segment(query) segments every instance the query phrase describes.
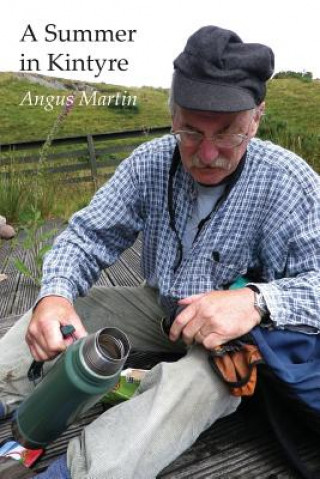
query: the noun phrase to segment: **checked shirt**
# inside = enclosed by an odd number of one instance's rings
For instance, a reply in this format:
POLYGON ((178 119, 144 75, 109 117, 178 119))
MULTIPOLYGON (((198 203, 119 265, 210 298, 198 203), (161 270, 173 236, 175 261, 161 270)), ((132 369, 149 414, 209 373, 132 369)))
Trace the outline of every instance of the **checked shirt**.
POLYGON ((178 244, 177 234, 181 239, 196 201, 197 190, 191 176, 179 165, 173 179, 173 203, 176 232, 171 228, 168 210, 168 184, 169 172, 176 143, 170 134, 149 142, 137 148, 130 157, 122 162, 111 179, 96 193, 89 205, 71 218, 68 228, 58 237, 53 248, 45 257, 43 284, 40 296, 59 295, 73 301, 77 296, 85 294, 98 278, 101 270, 114 263, 122 252, 132 245, 140 231, 143 236, 142 267, 147 283, 159 290, 159 301, 171 313, 178 299, 198 293, 225 287, 241 275, 247 276, 252 284, 256 284, 264 296, 273 322, 278 328, 291 328, 311 333, 320 331, 320 178, 299 156, 272 143, 253 138, 248 145, 246 158, 241 174, 224 201, 214 210, 190 249, 177 266, 178 244))

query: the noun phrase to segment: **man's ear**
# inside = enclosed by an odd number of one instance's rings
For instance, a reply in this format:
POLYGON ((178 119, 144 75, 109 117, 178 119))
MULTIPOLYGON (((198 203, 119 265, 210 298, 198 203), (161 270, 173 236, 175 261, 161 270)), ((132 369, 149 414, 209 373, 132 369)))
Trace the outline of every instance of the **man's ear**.
POLYGON ((252 125, 250 133, 251 138, 253 138, 256 134, 258 130, 261 118, 264 114, 265 110, 265 102, 260 103, 255 109, 254 115, 253 118, 252 125))
POLYGON ((180 115, 181 111, 179 106, 175 104, 172 109, 171 122, 172 128, 175 129, 178 125, 180 121, 180 115))
POLYGON ((265 101, 263 101, 256 109, 259 116, 259 122, 261 118, 265 113, 265 101))

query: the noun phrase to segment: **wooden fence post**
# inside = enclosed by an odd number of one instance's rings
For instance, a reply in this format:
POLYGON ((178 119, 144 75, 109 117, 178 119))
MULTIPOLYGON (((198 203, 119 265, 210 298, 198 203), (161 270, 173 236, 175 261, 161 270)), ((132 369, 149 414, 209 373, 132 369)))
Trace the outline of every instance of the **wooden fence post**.
POLYGON ((98 174, 97 167, 96 154, 93 140, 92 135, 87 135, 87 142, 89 154, 89 159, 90 163, 92 180, 95 186, 95 190, 98 186, 98 174))

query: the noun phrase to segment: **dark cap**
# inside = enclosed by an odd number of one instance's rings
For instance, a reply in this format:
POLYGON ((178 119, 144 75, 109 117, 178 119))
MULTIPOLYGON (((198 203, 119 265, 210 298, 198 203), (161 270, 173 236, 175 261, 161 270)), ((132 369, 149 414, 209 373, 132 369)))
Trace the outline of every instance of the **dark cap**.
POLYGON ((265 45, 254 43, 244 43, 236 33, 214 26, 206 26, 195 32, 188 40, 184 50, 174 61, 175 73, 173 85, 173 94, 175 102, 183 108, 210 111, 233 112, 252 109, 263 101, 266 91, 266 81, 271 77, 274 67, 274 55, 272 50, 265 45))

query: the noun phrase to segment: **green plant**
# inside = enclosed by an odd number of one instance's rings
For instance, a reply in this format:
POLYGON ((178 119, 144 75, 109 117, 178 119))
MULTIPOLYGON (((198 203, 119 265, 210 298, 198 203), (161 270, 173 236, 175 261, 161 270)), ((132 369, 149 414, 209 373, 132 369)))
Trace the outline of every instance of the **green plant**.
POLYGON ((29 251, 33 259, 34 269, 30 267, 22 260, 17 258, 13 258, 13 263, 17 270, 25 276, 30 278, 39 287, 41 283, 42 271, 44 255, 51 249, 51 245, 47 243, 57 232, 58 230, 54 228, 46 232, 41 231, 45 222, 41 216, 41 212, 32 205, 28 214, 24 214, 21 220, 21 224, 19 231, 23 237, 21 245, 24 251, 29 251))
POLYGON ((273 115, 267 114, 260 123, 258 135, 261 139, 269 140, 284 147, 294 152, 308 161, 309 164, 318 172, 320 172, 320 135, 306 132, 302 133, 296 131, 288 125, 288 122, 284 120, 275 119, 273 115))
POLYGON ((305 71, 301 72, 289 71, 280 71, 273 76, 274 79, 286 79, 295 78, 305 82, 311 82, 313 79, 313 73, 311 72, 305 71))
POLYGON ((0 214, 6 217, 8 222, 15 223, 18 221, 18 217, 20 212, 27 203, 30 192, 25 177, 19 173, 19 170, 14 165, 11 159, 10 162, 3 171, 0 177, 0 214))
POLYGON ((13 259, 13 264, 20 273, 29 278, 39 287, 41 283, 42 271, 44 255, 51 249, 51 245, 44 243, 51 239, 56 233, 58 229, 53 229, 47 232, 41 232, 45 222, 44 217, 42 212, 47 201, 49 192, 47 187, 49 183, 45 164, 52 141, 56 133, 69 114, 74 103, 74 101, 65 105, 55 121, 48 134, 45 142, 41 149, 37 166, 34 182, 33 192, 29 206, 19 217, 20 230, 24 237, 22 243, 22 248, 30 253, 34 266, 34 270, 27 265, 23 260, 16 258, 13 259))

